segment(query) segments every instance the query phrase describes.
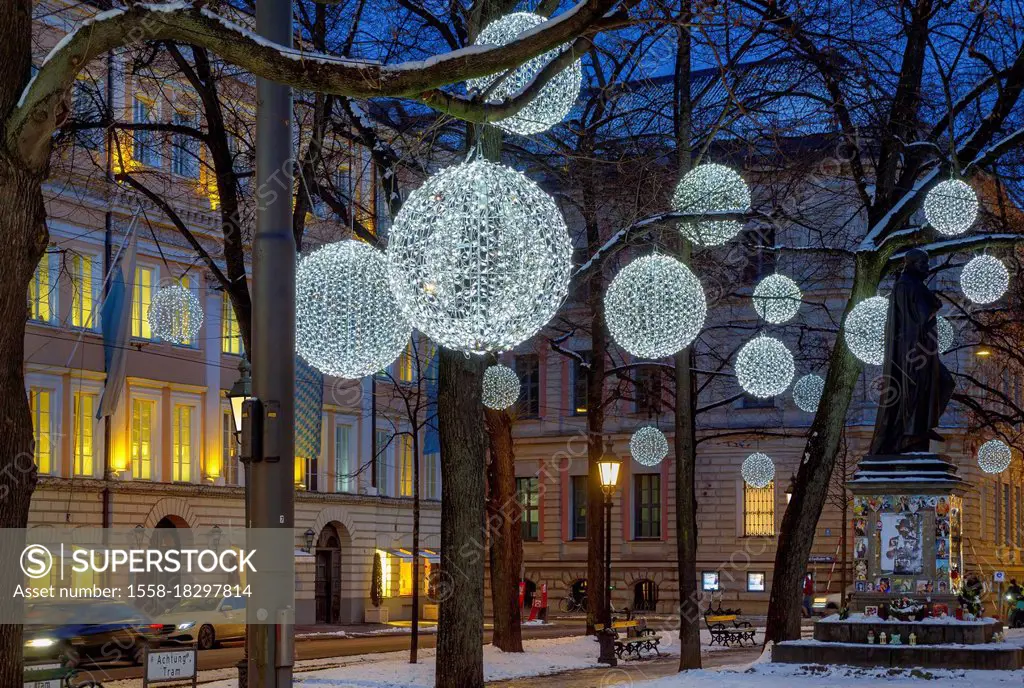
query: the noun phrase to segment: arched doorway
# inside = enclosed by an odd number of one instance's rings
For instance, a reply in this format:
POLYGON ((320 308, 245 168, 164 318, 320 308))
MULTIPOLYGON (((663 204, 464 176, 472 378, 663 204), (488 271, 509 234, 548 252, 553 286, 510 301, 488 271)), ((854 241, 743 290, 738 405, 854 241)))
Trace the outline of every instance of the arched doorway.
POLYGON ((528 610, 532 607, 534 598, 538 587, 534 581, 527 579, 524 582, 523 608, 528 610))
POLYGON ((335 526, 329 523, 321 531, 314 552, 316 560, 315 567, 315 616, 317 624, 340 624, 341 608, 341 538, 335 526))
POLYGON ((634 583, 634 588, 633 611, 646 611, 651 612, 656 611, 657 597, 657 586, 652 580, 644 579, 634 583))
MULTIPOLYGON (((148 548, 156 550, 181 550, 190 547, 192 543, 189 536, 188 525, 181 517, 168 515, 162 518, 157 522, 149 537, 148 548), (182 537, 183 532, 187 537, 182 537)), ((148 584, 161 585, 168 590, 173 590, 175 586, 193 581, 183 579, 180 569, 173 572, 162 570, 153 571, 140 577, 139 582, 148 584)), ((149 615, 156 615, 168 611, 167 607, 177 601, 170 592, 165 598, 151 597, 143 601, 143 608, 149 615)))

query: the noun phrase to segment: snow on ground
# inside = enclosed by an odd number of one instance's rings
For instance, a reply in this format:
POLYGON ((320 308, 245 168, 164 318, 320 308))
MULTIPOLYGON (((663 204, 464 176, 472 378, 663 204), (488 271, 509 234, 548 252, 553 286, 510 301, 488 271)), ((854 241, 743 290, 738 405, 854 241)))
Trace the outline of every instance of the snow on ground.
MULTIPOLYGON (((298 663, 293 685, 311 688, 432 688, 434 684, 434 649, 420 649, 420 664, 409 665, 407 652, 368 654, 317 661, 324 663, 331 662, 337 665, 324 670, 313 670, 313 665, 303 662, 298 663)), ((505 653, 489 645, 484 646, 484 672, 487 682, 540 676, 597 667, 598 645, 592 637, 576 636, 560 638, 524 640, 525 654, 505 653)), ((678 655, 678 634, 674 631, 662 631, 661 656, 678 655)), ((237 688, 237 680, 216 680, 205 684, 208 688, 237 688)), ((728 651, 728 648, 706 648, 709 636, 702 630, 702 648, 706 651, 728 651)), ((111 688, 123 688, 116 685, 111 688)))

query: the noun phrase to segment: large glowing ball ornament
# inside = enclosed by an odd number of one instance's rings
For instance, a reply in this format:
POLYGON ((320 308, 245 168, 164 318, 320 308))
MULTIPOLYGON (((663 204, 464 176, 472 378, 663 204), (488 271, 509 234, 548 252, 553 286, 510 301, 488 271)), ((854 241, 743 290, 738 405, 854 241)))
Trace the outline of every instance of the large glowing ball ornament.
POLYGON ((758 398, 766 399, 782 393, 788 388, 795 374, 795 364, 793 356, 783 342, 772 337, 761 335, 746 343, 738 352, 735 368, 738 381, 743 390, 758 398))
POLYGON ((610 283, 605 296, 605 317, 610 333, 617 344, 634 356, 641 358, 656 359, 674 354, 689 345, 699 335, 708 309, 702 285, 685 264, 671 257, 662 255, 652 255, 638 258, 621 270, 610 283))
POLYGON ((994 474, 1003 473, 1010 465, 1012 457, 1012 452, 1009 446, 1001 440, 993 439, 982 444, 978 451, 977 457, 978 465, 985 473, 994 474))
POLYGON ((176 282, 158 289, 153 296, 148 310, 147 317, 153 336, 172 343, 185 344, 194 341, 199 333, 204 317, 201 303, 191 290, 176 282))
POLYGON ((486 407, 496 410, 504 410, 512 407, 518 400, 521 390, 521 383, 514 370, 505 365, 497 364, 487 368, 484 374, 482 384, 482 402, 486 407))
POLYGON ((646 426, 637 430, 630 439, 630 451, 633 458, 642 465, 650 467, 657 465, 667 456, 669 449, 667 438, 659 429, 653 426, 646 426))
MULTIPOLYGON (((744 212, 750 208, 751 198, 749 188, 741 176, 729 167, 713 163, 698 166, 686 174, 677 185, 673 198, 673 207, 676 211, 702 214, 720 212, 744 212)), ((743 223, 730 219, 717 220, 708 219, 682 222, 678 225, 682 234, 699 245, 714 246, 726 243, 742 230, 743 223)))
POLYGON ((765 488, 774 480, 775 472, 775 467, 771 458, 766 454, 759 452, 755 452, 747 457, 743 462, 741 468, 741 475, 746 484, 754 488, 765 488))
POLYGON ((860 361, 872 365, 881 365, 884 360, 884 336, 887 318, 888 302, 887 297, 875 296, 858 303, 849 313, 843 327, 845 341, 849 349, 860 361))
POLYGON ((413 330, 402 315, 388 285, 386 261, 382 253, 365 243, 354 240, 344 240, 318 248, 301 259, 296 270, 296 351, 306 361, 322 373, 341 378, 354 379, 376 373, 390 365, 404 350, 413 330))
POLYGON ((795 281, 786 276, 777 273, 768 276, 761 280, 756 286, 753 293, 753 305, 758 314, 766 321, 773 324, 780 324, 791 320, 799 311, 802 295, 800 288, 795 281))
POLYGON ((948 180, 938 184, 929 191, 925 199, 924 208, 926 219, 939 233, 948 236, 957 236, 968 231, 976 219, 979 205, 976 193, 970 186, 960 180, 948 180))
POLYGON ((953 346, 955 339, 955 333, 952 325, 947 318, 938 315, 936 319, 937 338, 938 352, 941 354, 946 352, 953 346))
MULTIPOLYGON (((545 131, 563 121, 570 112, 580 93, 582 82, 582 68, 580 60, 576 60, 548 81, 532 99, 517 113, 493 123, 508 132, 526 136, 545 131)), ((487 102, 498 102, 518 96, 547 65, 568 48, 567 44, 534 58, 509 72, 468 80, 467 85, 470 89, 486 93, 487 102)), ((474 45, 505 45, 515 40, 524 32, 547 21, 542 16, 527 12, 515 12, 500 18, 487 25, 479 34, 474 45)))
POLYGON ((470 353, 508 350, 529 339, 551 319, 568 292, 571 269, 572 246, 566 225, 553 199, 534 182, 513 169, 478 158, 443 170, 429 177, 403 205, 391 229, 387 251, 389 281, 398 305, 410 324, 444 347, 470 353))
POLYGON ((821 376, 814 374, 807 374, 798 379, 793 387, 792 395, 795 404, 803 411, 809 413, 815 413, 818 409, 825 385, 825 381, 821 376))
POLYGON ((1003 263, 998 259, 989 255, 981 255, 974 258, 963 267, 960 277, 961 288, 965 296, 973 303, 983 305, 995 302, 1005 294, 1009 285, 1009 272, 1003 263))

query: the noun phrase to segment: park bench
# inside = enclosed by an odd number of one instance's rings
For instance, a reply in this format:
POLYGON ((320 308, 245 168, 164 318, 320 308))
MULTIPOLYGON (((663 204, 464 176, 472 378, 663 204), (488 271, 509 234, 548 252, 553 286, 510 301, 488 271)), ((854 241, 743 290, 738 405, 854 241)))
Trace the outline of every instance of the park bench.
MULTIPOLYGON (((613 620, 611 630, 614 634, 614 647, 617 658, 621 659, 625 656, 630 656, 641 659, 645 651, 653 651, 660 656, 659 646, 661 637, 657 632, 652 629, 647 628, 643 620, 630 619, 617 621, 613 620)), ((597 624, 594 629, 601 633, 605 627, 601 624, 597 624)))
POLYGON ((711 637, 708 646, 718 644, 726 647, 736 644, 742 647, 744 643, 749 642, 751 646, 756 644, 754 638, 756 631, 748 621, 743 621, 738 618, 741 611, 737 609, 722 609, 720 605, 717 609, 708 609, 704 614, 704 620, 711 637))

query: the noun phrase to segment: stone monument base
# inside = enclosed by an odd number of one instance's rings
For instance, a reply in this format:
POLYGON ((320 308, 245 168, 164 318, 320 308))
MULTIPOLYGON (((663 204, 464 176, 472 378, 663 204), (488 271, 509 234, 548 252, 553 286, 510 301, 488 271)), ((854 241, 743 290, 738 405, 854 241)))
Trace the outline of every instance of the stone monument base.
POLYGON ((973 670, 1016 670, 1024 668, 1024 648, 1002 643, 991 643, 979 645, 876 645, 808 640, 778 642, 772 649, 772 661, 782 663, 836 665, 847 665, 865 667, 966 669, 973 670))

